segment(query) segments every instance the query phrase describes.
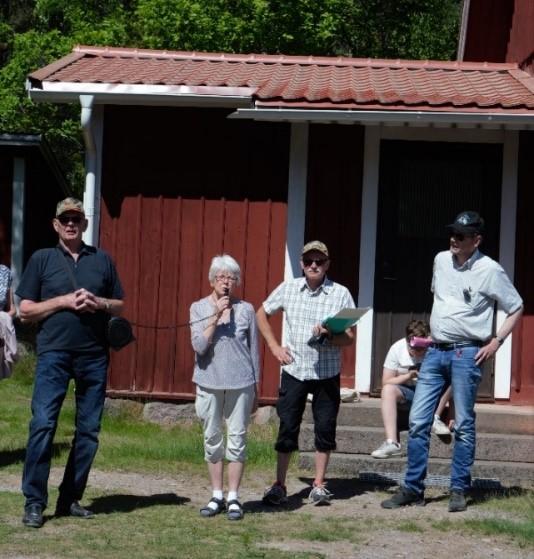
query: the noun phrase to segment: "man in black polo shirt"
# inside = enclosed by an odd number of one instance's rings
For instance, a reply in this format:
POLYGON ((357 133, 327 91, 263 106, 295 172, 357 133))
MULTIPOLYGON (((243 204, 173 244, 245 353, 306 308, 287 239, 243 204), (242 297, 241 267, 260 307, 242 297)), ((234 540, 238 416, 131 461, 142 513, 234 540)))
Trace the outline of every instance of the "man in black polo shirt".
POLYGON ((59 237, 59 244, 54 248, 38 250, 30 258, 16 293, 20 298, 20 316, 22 320, 40 323, 37 338, 37 362, 32 402, 32 412, 22 483, 22 487, 26 500, 23 522, 27 527, 40 528, 43 523, 43 510, 47 507, 48 493, 47 489, 53 440, 61 407, 71 378, 74 379, 76 400, 76 428, 57 502, 56 515, 67 515, 84 518, 91 518, 94 514, 79 504, 84 492, 91 465, 96 454, 104 401, 109 354, 105 334, 109 314, 119 315, 123 307, 123 291, 113 262, 105 252, 84 244, 81 237, 87 226, 82 202, 74 198, 67 198, 57 204, 53 226, 59 237))

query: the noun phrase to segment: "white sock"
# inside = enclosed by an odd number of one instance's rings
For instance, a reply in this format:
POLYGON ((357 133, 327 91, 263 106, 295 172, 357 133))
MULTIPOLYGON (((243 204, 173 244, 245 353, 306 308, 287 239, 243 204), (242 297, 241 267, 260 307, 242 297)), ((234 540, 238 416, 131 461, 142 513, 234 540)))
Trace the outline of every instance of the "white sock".
POLYGON ((234 500, 238 500, 238 495, 237 491, 229 491, 227 496, 227 500, 230 501, 234 500))
MULTIPOLYGON (((221 500, 223 499, 223 491, 221 490, 213 490, 212 495, 212 497, 221 500)), ((210 501, 207 506, 209 508, 215 510, 219 507, 218 506, 217 504, 211 501, 210 501)))

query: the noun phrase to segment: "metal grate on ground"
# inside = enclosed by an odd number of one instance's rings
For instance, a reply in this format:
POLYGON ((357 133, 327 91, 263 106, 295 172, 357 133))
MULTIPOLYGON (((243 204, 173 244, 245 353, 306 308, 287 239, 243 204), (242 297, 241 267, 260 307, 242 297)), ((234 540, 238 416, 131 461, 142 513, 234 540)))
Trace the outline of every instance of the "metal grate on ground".
MULTIPOLYGON (((402 473, 394 472, 384 472, 380 473, 370 472, 359 472, 359 480, 367 483, 385 485, 400 485, 404 476, 402 473)), ((472 488, 476 489, 493 490, 503 490, 500 480, 493 478, 474 478, 472 481, 472 488)), ((427 487, 450 487, 450 476, 436 475, 428 475, 424 482, 427 487)))

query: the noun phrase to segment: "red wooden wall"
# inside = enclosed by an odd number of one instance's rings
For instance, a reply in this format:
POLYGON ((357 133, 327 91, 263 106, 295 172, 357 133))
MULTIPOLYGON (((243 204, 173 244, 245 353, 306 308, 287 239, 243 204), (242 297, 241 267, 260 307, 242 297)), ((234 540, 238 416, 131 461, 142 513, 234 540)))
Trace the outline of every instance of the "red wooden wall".
POLYGON ((515 274, 515 284, 524 300, 524 314, 518 329, 514 332, 513 343, 512 376, 510 399, 512 403, 534 403, 534 354, 532 342, 534 338, 534 244, 533 240, 534 228, 532 224, 532 208, 534 208, 534 161, 532 157, 534 150, 534 132, 520 132, 520 138, 518 182, 517 219, 515 274))
MULTIPOLYGON (((188 322, 190 303, 210 293, 207 274, 211 257, 224 251, 235 257, 242 267, 241 296, 257 308, 269 293, 283 278, 286 222, 289 139, 289 125, 227 120, 227 110, 120 107, 106 107, 102 193, 103 197, 100 244, 114 256, 126 293, 126 316, 135 323, 136 343, 113 355, 108 385, 109 393, 173 399, 191 398, 194 392, 192 383, 193 359, 188 322)), ((263 376, 260 395, 265 402, 277 397, 279 367, 263 349, 263 376)), ((281 317, 273 321, 279 330, 281 317)))
MULTIPOLYGON (((364 127, 331 124, 327 125, 316 124, 309 127, 308 188, 307 194, 305 240, 319 239, 326 243, 331 254, 331 264, 328 274, 331 279, 346 286, 350 291, 357 305, 358 290, 360 234, 364 135, 364 127)), ((355 357, 355 345, 344 350, 341 376, 342 386, 354 388, 355 357)))
POLYGON ((466 36, 464 57, 464 61, 517 62, 526 70, 534 74, 534 2, 530 0, 470 0, 469 18, 466 36))

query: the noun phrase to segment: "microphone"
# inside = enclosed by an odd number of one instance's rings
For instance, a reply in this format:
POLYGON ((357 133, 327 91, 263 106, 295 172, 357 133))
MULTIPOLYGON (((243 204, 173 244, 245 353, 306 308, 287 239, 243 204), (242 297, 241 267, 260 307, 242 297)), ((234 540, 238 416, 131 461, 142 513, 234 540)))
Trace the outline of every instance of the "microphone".
MULTIPOLYGON (((229 288, 230 287, 226 286, 223 288, 223 292, 224 296, 228 296, 229 294, 229 288)), ((231 304, 229 300, 227 307, 229 309, 231 309, 231 304)))

